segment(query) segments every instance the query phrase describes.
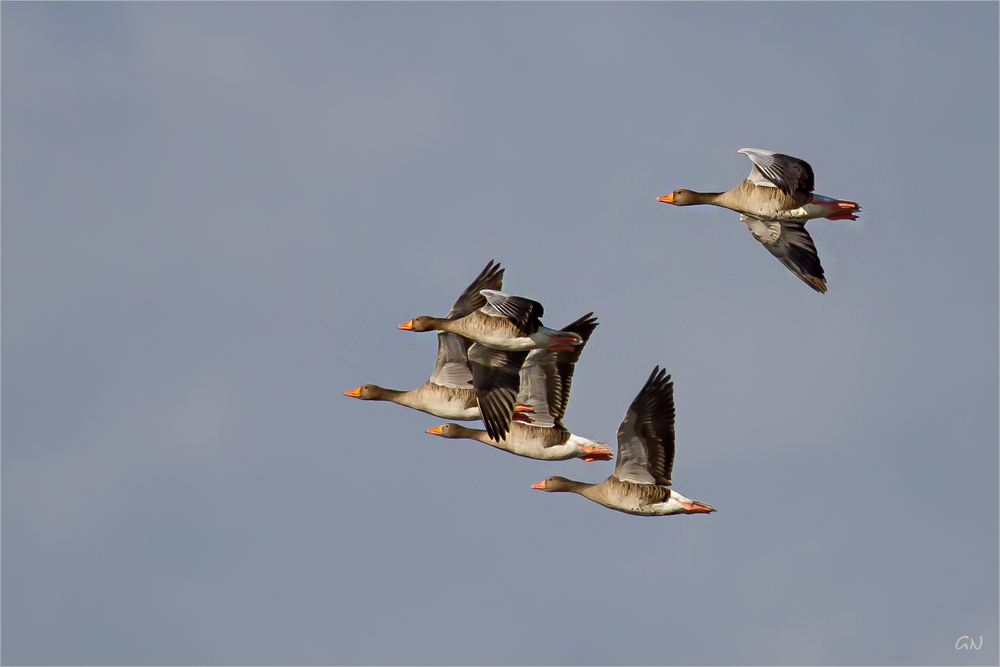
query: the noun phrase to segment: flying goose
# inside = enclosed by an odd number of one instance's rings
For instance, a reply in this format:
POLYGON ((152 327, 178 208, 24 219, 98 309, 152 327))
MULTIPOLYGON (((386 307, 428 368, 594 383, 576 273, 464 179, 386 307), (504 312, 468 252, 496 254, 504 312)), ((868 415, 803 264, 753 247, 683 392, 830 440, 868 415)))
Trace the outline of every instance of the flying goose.
POLYGON ((556 331, 543 326, 540 320, 544 312, 541 304, 529 299, 504 293, 496 289, 483 289, 479 292, 487 299, 484 306, 462 317, 439 318, 427 316, 419 316, 399 325, 399 329, 419 332, 433 330, 453 332, 493 349, 512 351, 525 351, 545 347, 557 350, 567 350, 583 342, 579 335, 556 331))
POLYGON ((814 173, 808 162, 790 156, 761 149, 744 148, 737 152, 747 155, 753 163, 749 176, 733 189, 719 193, 703 193, 680 189, 658 198, 659 202, 681 206, 709 204, 739 211, 741 220, 756 239, 773 255, 797 276, 818 292, 826 293, 826 280, 813 240, 803 225, 810 219, 818 218, 855 220, 862 209, 857 203, 814 194, 814 173))
POLYGON ((571 350, 559 351, 543 348, 531 351, 520 368, 520 380, 514 419, 505 438, 498 440, 491 438, 488 432, 448 423, 429 429, 425 432, 447 438, 460 438, 476 440, 505 451, 524 457, 543 460, 564 460, 576 457, 586 461, 609 460, 613 451, 604 443, 596 442, 570 433, 562 424, 575 365, 587 341, 598 324, 590 313, 560 330, 578 334, 583 342, 571 350))
POLYGON ((684 496, 670 488, 674 449, 674 421, 673 386, 669 376, 657 366, 629 408, 618 430, 618 455, 613 474, 600 483, 590 484, 553 476, 534 484, 532 488, 552 492, 573 492, 614 510, 641 516, 706 513, 716 511, 711 506, 684 496))
MULTIPOLYGON (((469 359, 469 349, 471 341, 455 333, 440 331, 438 335, 438 347, 435 365, 429 380, 419 387, 409 391, 399 391, 368 384, 346 391, 344 395, 367 400, 389 401, 447 419, 468 420, 481 419, 481 414, 474 384, 474 374, 469 359)), ((501 289, 505 270, 491 260, 477 277, 461 294, 448 314, 448 319, 459 319, 479 310, 486 304, 486 299, 479 291, 483 289, 501 289)))

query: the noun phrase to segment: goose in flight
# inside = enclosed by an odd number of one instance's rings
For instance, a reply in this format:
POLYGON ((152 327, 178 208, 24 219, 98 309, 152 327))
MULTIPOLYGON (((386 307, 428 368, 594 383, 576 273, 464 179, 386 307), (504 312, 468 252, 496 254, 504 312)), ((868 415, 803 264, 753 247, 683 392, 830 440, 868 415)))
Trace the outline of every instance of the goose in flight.
POLYGON ((747 155, 754 165, 748 177, 729 191, 718 193, 704 193, 680 189, 658 198, 659 202, 681 206, 708 204, 739 211, 741 220, 756 239, 784 265, 816 291, 824 294, 827 288, 824 273, 813 240, 805 228, 805 221, 816 218, 855 220, 862 207, 855 202, 830 198, 814 194, 814 172, 807 162, 787 155, 759 149, 744 148, 737 152, 747 155))
MULTIPOLYGON (((428 433, 447 438, 476 440, 505 451, 524 457, 543 460, 564 460, 576 457, 586 461, 609 460, 613 451, 604 443, 597 442, 572 434, 562 423, 568 401, 574 368, 587 341, 598 324, 597 320, 590 313, 560 330, 579 334, 583 342, 570 350, 556 351, 546 348, 532 350, 520 368, 520 381, 516 396, 517 403, 513 406, 514 416, 507 435, 498 441, 490 437, 488 431, 468 428, 455 423, 447 423, 427 430, 428 433)), ((513 402, 514 395, 508 393, 507 400, 513 402)))
POLYGON ((452 332, 493 349, 518 352, 546 347, 558 350, 568 350, 583 342, 578 334, 560 332, 543 326, 540 319, 544 311, 540 303, 526 298, 507 294, 495 289, 483 289, 479 291, 486 301, 484 306, 462 317, 439 318, 428 316, 419 316, 399 325, 399 329, 419 332, 433 330, 452 332))
POLYGON ((558 476, 549 477, 533 485, 532 488, 552 492, 572 492, 612 509, 630 514, 642 516, 707 513, 715 511, 712 507, 702 502, 688 498, 670 488, 674 451, 674 421, 673 386, 669 375, 657 365, 630 406, 618 430, 618 454, 613 474, 600 483, 592 484, 571 480, 558 476))

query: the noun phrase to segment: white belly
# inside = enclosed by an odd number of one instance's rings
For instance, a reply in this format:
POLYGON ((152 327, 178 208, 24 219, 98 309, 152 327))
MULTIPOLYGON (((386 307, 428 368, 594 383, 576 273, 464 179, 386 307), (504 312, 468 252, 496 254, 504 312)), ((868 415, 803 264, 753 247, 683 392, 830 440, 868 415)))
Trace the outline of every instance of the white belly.
POLYGON ((605 503, 601 503, 610 508, 615 509, 629 514, 641 516, 660 516, 673 514, 682 512, 683 508, 678 500, 672 497, 664 502, 645 504, 635 498, 630 497, 622 500, 621 504, 605 503))
POLYGON ((505 442, 507 450, 515 454, 525 457, 540 460, 547 460, 551 461, 564 460, 574 457, 575 449, 570 443, 548 447, 544 447, 541 440, 531 440, 516 439, 505 442))
POLYGON ((813 203, 809 203, 801 207, 783 212, 778 219, 783 220, 793 220, 802 221, 817 218, 821 218, 834 213, 830 208, 813 203))
POLYGON ((469 337, 485 346, 496 349, 511 351, 521 351, 534 349, 541 346, 529 337, 524 337, 512 338, 500 336, 488 335, 469 336, 469 337))
POLYGON ((481 414, 478 407, 465 407, 465 400, 452 400, 427 406, 424 411, 435 416, 443 418, 464 421, 469 421, 481 419, 481 414))

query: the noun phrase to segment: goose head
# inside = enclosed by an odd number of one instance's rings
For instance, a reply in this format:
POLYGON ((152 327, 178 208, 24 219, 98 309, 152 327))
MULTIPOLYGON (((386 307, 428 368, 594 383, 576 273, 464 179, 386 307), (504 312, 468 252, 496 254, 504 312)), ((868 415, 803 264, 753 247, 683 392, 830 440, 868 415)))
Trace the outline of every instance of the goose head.
POLYGON ((429 316, 418 316, 398 326, 398 329, 419 332, 434 330, 436 329, 437 319, 429 316))
POLYGON ((366 384, 361 386, 344 392, 344 395, 357 398, 364 400, 376 400, 384 393, 384 388, 377 385, 370 384, 366 384))
POLYGON ((427 429, 426 433, 437 435, 441 437, 457 439, 458 438, 468 437, 468 433, 471 429, 466 428, 458 424, 450 423, 446 423, 441 425, 427 429))
POLYGON ((569 491, 574 489, 580 484, 560 476, 551 476, 533 485, 530 488, 551 492, 569 491))
POLYGON ((658 202, 671 204, 679 206, 686 206, 701 203, 703 202, 696 192, 685 189, 678 189, 669 194, 662 196, 657 199, 658 202))

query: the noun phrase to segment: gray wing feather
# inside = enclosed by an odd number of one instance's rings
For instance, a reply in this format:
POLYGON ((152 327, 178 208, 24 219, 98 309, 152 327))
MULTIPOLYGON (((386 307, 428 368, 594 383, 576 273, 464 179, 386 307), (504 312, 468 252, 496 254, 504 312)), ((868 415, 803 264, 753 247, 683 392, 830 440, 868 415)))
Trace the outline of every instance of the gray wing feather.
POLYGON ((520 371, 520 386, 516 402, 532 408, 529 419, 531 425, 546 428, 554 428, 556 420, 553 415, 549 402, 550 393, 561 381, 556 362, 556 353, 546 349, 531 350, 520 371))
POLYGON ((480 292, 484 289, 499 290, 502 286, 504 271, 499 264, 495 264, 493 259, 486 266, 472 283, 465 289, 456 301, 448 314, 446 319, 458 319, 466 316, 482 308, 486 303, 486 298, 480 292))
MULTIPOLYGON (((473 377, 468 357, 470 342, 457 334, 446 332, 438 332, 438 347, 435 365, 430 377, 430 382, 450 388, 473 388, 473 377)), ((486 306, 486 298, 480 292, 484 289, 498 289, 502 287, 504 269, 491 259, 480 273, 456 300, 448 314, 447 319, 460 319, 486 306)))
POLYGON ((827 290, 824 272, 813 241, 803 223, 795 221, 764 221, 741 214, 741 219, 757 240, 775 257, 798 277, 815 290, 824 294, 827 290))
POLYGON ((598 325, 597 318, 590 312, 572 323, 564 327, 559 331, 575 333, 583 339, 581 344, 568 351, 563 350, 556 352, 556 366, 559 378, 558 393, 554 393, 551 402, 550 410, 555 420, 561 420, 566 411, 576 363, 579 359, 591 335, 598 325))
POLYGON ((777 187, 786 194, 794 198, 798 207, 808 202, 814 189, 814 175, 811 166, 805 161, 786 155, 760 149, 744 148, 737 152, 747 155, 754 164, 747 180, 757 185, 777 187))
POLYGON ((543 306, 539 302, 491 289, 482 289, 481 293, 489 304, 482 308, 482 312, 488 315, 505 317, 517 326, 528 335, 534 334, 542 324, 540 320, 544 312, 543 306))
POLYGON ((504 440, 509 430, 519 386, 520 370, 528 353, 527 351, 515 352, 494 349, 477 343, 470 347, 469 354, 475 392, 487 434, 496 442, 504 440))
POLYGON ((753 165, 750 173, 745 180, 755 185, 766 187, 777 188, 777 186, 769 180, 759 170, 756 165, 753 165))
POLYGON ((779 240, 781 233, 781 226, 779 222, 775 221, 759 219, 745 214, 741 214, 740 219, 745 225, 754 237, 761 243, 766 245, 775 243, 779 240))
POLYGON ((448 332, 441 332, 437 333, 438 341, 438 348, 436 362, 430 378, 430 382, 450 388, 473 388, 473 377, 468 357, 468 350, 470 342, 457 334, 448 332))
POLYGON ((560 424, 567 407, 575 366, 589 338, 598 325, 597 319, 591 312, 559 330, 563 332, 575 333, 581 337, 582 343, 571 350, 552 351, 547 348, 532 350, 522 367, 518 403, 530 406, 533 411, 528 419, 531 425, 550 428, 560 424))
POLYGON ((673 388, 669 375, 657 366, 630 406, 618 430, 618 455, 613 476, 622 481, 669 486, 674 455, 674 409, 672 392, 673 388))

